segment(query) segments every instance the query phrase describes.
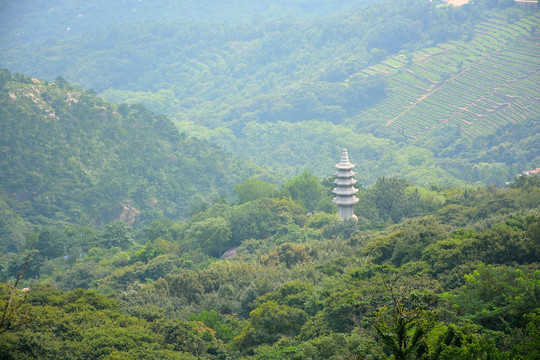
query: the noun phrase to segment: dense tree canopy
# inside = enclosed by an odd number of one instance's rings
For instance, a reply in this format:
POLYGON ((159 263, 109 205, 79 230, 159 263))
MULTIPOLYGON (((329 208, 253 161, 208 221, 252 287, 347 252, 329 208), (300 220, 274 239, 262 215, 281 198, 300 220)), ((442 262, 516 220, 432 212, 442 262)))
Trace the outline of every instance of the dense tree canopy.
POLYGON ((242 2, 129 2, 76 4, 70 0, 59 0, 57 4, 5 1, 0 8, 0 62, 11 69, 30 69, 48 82, 0 69, 0 359, 246 359, 250 360, 405 359, 537 359, 540 353, 540 179, 534 172, 513 176, 538 166, 537 7, 515 7, 512 1, 480 0, 458 8, 436 1, 375 0, 242 2), (347 147, 359 179, 355 220, 339 221, 332 199, 333 177, 329 177, 343 147, 347 147), (62 78, 95 88, 115 104, 62 78), (261 169, 222 150, 222 146, 265 167, 261 169))
MULTIPOLYGON (((193 200, 198 195, 207 201, 219 192, 230 193, 237 180, 257 172, 255 167, 245 162, 233 159, 214 145, 187 137, 179 133, 166 117, 156 115, 140 105, 122 106, 106 102, 91 92, 70 85, 61 78, 52 83, 41 82, 2 70, 3 87, 0 91, 0 107, 2 114, 0 178, 3 186, 0 194, 3 206, 2 228, 13 241, 2 246, 20 246, 16 228, 25 227, 18 215, 34 224, 46 224, 62 221, 101 225, 119 217, 126 223, 145 222, 163 215, 171 217, 187 216, 193 200)), ((116 234, 110 233, 109 246, 125 246, 116 234)), ((39 242, 49 241, 43 237, 39 242)), ((51 247, 48 251, 58 251, 51 247)))
MULTIPOLYGON (((532 359, 538 352, 538 268, 540 215, 537 210, 540 199, 537 178, 518 179, 507 188, 458 188, 422 189, 399 179, 383 178, 363 191, 375 205, 369 218, 348 224, 340 221, 333 215, 318 211, 306 220, 304 208, 291 199, 279 199, 294 184, 307 180, 324 189, 327 179, 320 182, 310 174, 303 174, 264 197, 234 205, 220 199, 182 223, 159 219, 138 230, 114 220, 101 231, 91 231, 75 224, 62 228, 43 226, 26 244, 27 253, 1 255, 5 262, 0 303, 2 310, 9 299, 18 306, 14 319, 26 320, 0 335, 2 356, 8 358, 40 357, 121 358, 157 356, 174 359, 243 359, 327 359, 337 355, 348 360, 360 357, 403 359, 416 358, 453 359, 457 356, 468 358, 532 359), (390 186, 402 196, 415 195, 415 212, 407 210, 392 222, 390 207, 376 205, 393 204, 383 186, 390 186), (436 207, 420 206, 426 190, 442 199, 436 207), (234 244, 236 257, 231 260, 217 260, 223 251, 234 244), (21 283, 14 287, 15 276, 21 273, 29 250, 30 262, 21 283), (78 250, 68 252, 66 243, 78 250), (20 289, 29 284, 29 292, 20 289)), ((252 194, 252 184, 244 188, 252 194)))

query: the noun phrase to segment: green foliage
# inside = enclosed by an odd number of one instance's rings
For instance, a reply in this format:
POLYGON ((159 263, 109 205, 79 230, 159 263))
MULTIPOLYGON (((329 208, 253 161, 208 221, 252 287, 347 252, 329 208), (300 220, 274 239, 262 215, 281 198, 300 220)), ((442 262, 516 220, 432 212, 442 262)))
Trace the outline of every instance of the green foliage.
MULTIPOLYGON (((5 123, 0 133, 2 143, 0 169, 2 203, 31 224, 51 225, 68 222, 90 225, 102 225, 119 218, 128 223, 146 222, 164 216, 178 217, 187 215, 190 204, 183 200, 200 193, 209 198, 218 192, 229 193, 240 178, 254 174, 254 167, 245 162, 235 161, 216 146, 180 135, 167 117, 156 115, 140 105, 132 105, 120 112, 117 105, 106 102, 93 93, 65 83, 47 83, 13 75, 2 69, 7 80, 0 95, 0 105, 5 123), (201 181, 200 173, 206 174, 201 181)), ((16 218, 6 216, 1 227, 7 236, 10 231, 16 237, 16 218)))
POLYGON ((25 310, 25 305, 27 298, 27 289, 21 291, 17 288, 20 282, 25 277, 30 256, 28 256, 25 261, 23 271, 17 275, 14 284, 8 284, 0 283, 0 335, 18 328, 26 324, 31 321, 29 313, 25 310))
POLYGON ((303 210, 299 205, 294 202, 289 200, 267 199, 262 199, 246 203, 238 207, 232 214, 230 220, 230 229, 232 233, 232 240, 234 244, 238 244, 242 241, 249 238, 262 239, 271 236, 278 230, 280 226, 302 221, 303 210))
POLYGON ((262 303, 269 301, 273 301, 279 304, 293 307, 307 311, 309 306, 308 303, 313 287, 310 283, 295 281, 283 285, 276 291, 267 293, 258 300, 262 303))
POLYGON ((162 336, 164 344, 170 346, 176 351, 180 351, 190 353, 197 357, 210 358, 226 358, 229 351, 228 347, 215 337, 215 332, 201 322, 190 322, 165 320, 154 324, 154 331, 162 336))
POLYGON ((431 217, 418 218, 405 223, 403 230, 399 235, 395 237, 397 241, 394 248, 391 259, 390 259, 395 266, 399 266, 408 262, 420 258, 424 248, 435 241, 440 240, 446 237, 448 233, 447 228, 439 223, 431 217))
POLYGON ((168 241, 158 237, 155 240, 147 242, 144 248, 139 249, 134 252, 130 259, 131 262, 141 261, 146 263, 159 255, 179 253, 179 247, 178 243, 168 241))
POLYGON ((277 187, 274 185, 263 180, 257 179, 246 179, 241 183, 237 185, 232 189, 234 193, 238 199, 240 204, 260 199, 265 198, 271 197, 276 194, 277 187))
MULTIPOLYGON (((528 358, 537 351, 537 331, 539 287, 537 255, 539 217, 536 210, 524 207, 525 202, 514 201, 535 188, 531 187, 468 189, 432 189, 425 192, 431 197, 442 197, 447 205, 432 215, 419 216, 376 230, 364 231, 356 221, 342 223, 326 213, 316 213, 306 221, 303 208, 291 200, 264 198, 236 205, 219 200, 183 223, 175 223, 161 219, 138 231, 120 222, 113 222, 100 231, 69 225, 59 230, 49 226, 27 240, 25 247, 39 246, 39 234, 51 229, 49 240, 60 239, 73 249, 68 257, 45 258, 34 249, 38 270, 28 284, 27 300, 20 309, 33 321, 0 335, 0 356, 8 358, 148 358, 150 353, 163 358, 237 359, 248 358, 272 359, 397 358, 453 359, 528 358), (268 230, 267 238, 243 239, 236 258, 228 260, 211 260, 201 252, 212 247, 204 243, 219 228, 230 228, 240 214, 246 219, 258 214, 268 230), (107 247, 108 242, 121 245, 122 241, 103 241, 116 238, 147 241, 145 245, 133 244, 123 249, 118 246, 107 247), (38 283, 46 279, 65 291, 38 283), (82 250, 92 244, 103 246, 82 250)), ((2 256, 8 261, 3 277, 14 276, 22 264, 22 254, 2 256)), ((407 185, 404 192, 416 191, 407 185)))
POLYGON ((364 249, 364 253, 373 255, 375 263, 382 263, 386 261, 390 261, 396 266, 400 266, 410 261, 421 258, 422 250, 431 244, 446 237, 447 233, 447 228, 431 217, 425 217, 417 219, 411 220, 404 223, 402 229, 382 238, 378 238, 373 241, 364 249))
POLYGON ((504 331, 518 327, 524 328, 526 323, 525 315, 532 312, 539 307, 538 297, 540 290, 540 271, 533 267, 519 269, 503 266, 481 266, 471 274, 466 276, 466 284, 455 293, 450 299, 456 305, 475 322, 489 329, 504 331))
POLYGON ((392 354, 394 359, 428 359, 429 348, 426 340, 427 334, 435 325, 435 314, 432 309, 437 305, 437 298, 430 290, 422 289, 421 293, 417 289, 413 279, 404 277, 402 271, 388 266, 382 266, 375 269, 380 273, 383 286, 391 300, 389 305, 383 306, 378 310, 373 321, 373 326, 381 340, 383 347, 392 354))
POLYGON ((26 278, 38 278, 40 274, 40 269, 45 260, 43 256, 40 256, 38 250, 34 250, 30 251, 26 251, 17 255, 13 254, 9 254, 6 258, 5 264, 3 265, 4 269, 4 279, 12 277, 17 278, 20 274, 24 272, 26 278), (32 262, 26 266, 28 256, 32 257, 32 262))
POLYGON ((305 169, 300 175, 286 182, 283 186, 282 192, 298 204, 302 205, 306 210, 318 210, 317 207, 323 196, 323 189, 317 178, 305 169))
POLYGON ((527 188, 535 186, 535 187, 539 187, 540 183, 540 176, 538 175, 534 175, 526 176, 520 175, 515 178, 513 182, 512 182, 507 185, 512 188, 527 188))
POLYGON ((54 258, 60 256, 64 254, 64 245, 66 242, 66 238, 64 234, 60 231, 55 229, 49 230, 44 230, 40 233, 35 247, 39 252, 43 256, 47 258, 54 258))
POLYGON ((79 263, 75 265, 68 271, 57 276, 56 281, 58 288, 65 290, 73 290, 78 288, 87 289, 94 287, 96 281, 100 279, 104 276, 103 270, 99 268, 94 261, 87 261, 89 262, 79 263))
POLYGON ((278 247, 275 251, 270 252, 267 256, 260 260, 266 264, 284 264, 288 269, 296 265, 302 265, 311 262, 312 257, 315 255, 316 251, 302 244, 284 243, 278 247))
POLYGON ((123 249, 127 249, 133 244, 133 240, 131 235, 129 226, 120 220, 116 220, 109 223, 106 227, 101 237, 101 246, 105 248, 119 247, 123 249))
POLYGON ((516 357, 520 356, 524 359, 532 359, 540 353, 540 347, 537 340, 540 336, 539 328, 540 324, 540 309, 536 308, 534 311, 525 316, 527 320, 525 338, 516 345, 515 351, 516 357))
POLYGON ((22 217, 21 217, 0 198, 0 252, 16 252, 24 244, 26 235, 28 235, 28 226, 22 217))
POLYGON ((153 241, 158 238, 163 239, 167 241, 173 241, 178 239, 180 230, 178 224, 167 218, 163 217, 158 219, 154 220, 148 225, 144 228, 145 238, 149 241, 153 241))
POLYGON ((498 349, 495 343, 498 334, 494 332, 483 331, 481 327, 466 323, 465 325, 451 325, 447 327, 443 327, 439 336, 434 344, 429 358, 437 360, 441 359, 491 359, 495 358, 505 359, 513 355, 506 355, 498 349))
POLYGON ((324 212, 317 212, 308 218, 308 220, 306 224, 306 227, 311 228, 320 229, 325 227, 333 223, 338 221, 338 217, 334 214, 335 215, 328 214, 324 212))
MULTIPOLYGON (((110 62, 122 68, 105 86, 121 80, 128 72, 133 85, 159 77, 163 84, 136 95, 164 111, 175 111, 180 120, 190 118, 203 137, 215 137, 265 164, 280 164, 280 176, 290 177, 280 188, 258 179, 260 170, 234 159, 214 145, 179 134, 165 117, 155 115, 141 105, 113 105, 58 78, 53 85, 5 71, 0 71, 0 115, 8 121, 2 131, 0 227, 0 268, 3 282, 18 277, 28 253, 33 255, 24 282, 31 290, 11 293, 31 322, 0 335, 0 358, 94 358, 265 359, 409 358, 450 359, 533 358, 538 351, 538 260, 540 252, 540 192, 536 178, 519 178, 508 188, 443 188, 431 182, 451 183, 452 176, 501 182, 535 160, 534 119, 470 141, 461 139, 461 130, 407 144, 361 132, 381 128, 363 117, 380 99, 384 108, 395 109, 385 96, 401 87, 381 74, 406 66, 414 74, 415 57, 436 58, 441 48, 429 48, 393 56, 363 72, 363 68, 382 54, 415 48, 444 35, 436 23, 449 26, 466 23, 476 4, 457 10, 424 2, 385 4, 308 23, 294 18, 237 25, 197 25, 187 21, 163 26, 156 21, 150 39, 164 33, 175 40, 175 55, 164 46, 162 56, 184 56, 163 70, 157 62, 144 64, 134 45, 133 62, 110 62), (352 145, 350 154, 358 155, 358 178, 365 186, 382 174, 404 174, 434 186, 426 190, 398 177, 383 177, 359 191, 358 220, 338 221, 330 204, 331 178, 321 182, 308 169, 297 176, 298 166, 281 165, 316 163, 320 169, 331 169, 339 145, 335 139, 352 145), (314 38, 327 60, 305 64, 311 53, 296 51, 314 38), (197 41, 214 42, 227 51, 208 53, 197 41), (236 258, 217 259, 226 249, 239 245, 236 258), (503 143, 508 138, 526 150, 520 152, 503 143), (232 188, 240 203, 226 201, 232 188), (228 67, 237 56, 246 61, 228 67), (155 67, 147 72, 133 70, 143 66, 155 67), (225 84, 238 87, 236 92, 226 91, 225 84), (165 102, 167 96, 177 97, 183 101, 165 102), (286 58, 279 69, 272 61, 286 58), (324 210, 306 217, 306 210, 324 210), (252 78, 241 84, 246 73, 252 78), (511 156, 504 166, 501 158, 511 156)), ((443 79, 416 76, 415 96, 423 98, 419 88, 434 90, 427 98, 435 99, 442 81, 450 83, 457 77, 448 72, 443 79)), ((147 25, 130 28, 130 41, 139 41, 147 25)), ((2 284, 2 307, 11 287, 2 284)), ((443 45, 456 47, 474 44, 456 42, 443 45)), ((108 52, 99 43, 92 53, 108 52)), ((412 134, 408 133, 391 135, 402 140, 412 134)), ((500 12, 492 21, 505 23, 500 12)), ((469 71, 469 63, 461 63, 460 70, 469 71)), ((374 130, 381 136, 389 136, 387 130, 374 130)))
POLYGON ((167 275, 165 278, 168 286, 168 290, 171 296, 182 299, 188 303, 198 302, 203 294, 204 292, 204 288, 196 272, 189 270, 183 270, 179 274, 171 275, 167 275))
POLYGON ((284 305, 280 305, 272 301, 268 301, 250 313, 250 321, 246 327, 240 335, 234 339, 235 344, 244 351, 261 344, 271 344, 278 340, 281 336, 287 336, 291 337, 297 335, 307 319, 306 313, 299 309, 284 305))
MULTIPOLYGON (((199 3, 187 2, 171 7, 161 2, 152 6, 139 3, 135 9, 124 0, 103 14, 101 1, 75 9, 69 4, 52 10, 47 22, 42 15, 50 9, 12 2, 1 14, 6 31, 1 37, 5 45, 0 61, 11 69, 34 74, 50 81, 60 74, 121 104, 118 113, 123 117, 131 117, 129 109, 139 102, 160 114, 168 114, 188 134, 216 142, 262 166, 270 166, 280 180, 297 175, 299 169, 307 168, 318 176, 328 173, 339 148, 354 143, 351 154, 362 165, 361 182, 368 185, 382 175, 403 177, 422 185, 473 182, 504 184, 537 160, 535 130, 538 94, 529 75, 536 72, 535 14, 516 7, 506 9, 508 1, 485 6, 479 2, 456 8, 433 2, 350 0, 338 3, 322 0, 310 5, 305 2, 262 4, 214 1, 203 9, 199 3), (513 128, 533 130, 527 134, 515 134, 513 128), (502 90, 493 94, 494 86, 502 90), (75 10, 81 15, 74 20, 75 10)), ((160 199, 156 216, 171 215, 178 199, 190 198, 168 178, 154 183, 171 185, 167 192, 153 191, 144 198, 150 203, 160 199)), ((145 177, 134 186, 133 193, 145 196, 145 177)), ((61 76, 55 80, 59 88, 68 88, 61 76)), ((119 212, 125 197, 108 211, 119 212)), ((245 173, 224 189, 254 174, 245 173)), ((200 187, 197 192, 206 195, 212 187, 200 187)), ((102 183, 118 188, 118 182, 109 182, 114 176, 102 183)), ((10 77, 2 76, 4 87, 9 87, 10 77)), ((51 99, 59 105, 65 99, 51 99)))
POLYGON ((370 188, 359 194, 360 202, 355 206, 355 211, 358 215, 375 223, 378 221, 384 223, 388 221, 396 223, 407 217, 414 217, 420 213, 420 197, 417 191, 407 192, 409 185, 404 179, 393 178, 383 178, 378 179, 376 183, 370 188))
POLYGON ((183 238, 195 248, 200 247, 206 254, 218 257, 231 246, 231 231, 229 227, 229 223, 223 218, 219 217, 214 218, 210 217, 203 220, 191 223, 183 232, 183 238))
POLYGON ((390 310, 386 308, 382 308, 377 314, 378 320, 374 326, 384 346, 393 356, 396 360, 417 359, 426 359, 428 352, 427 346, 423 339, 429 329, 426 329, 427 325, 423 323, 420 312, 416 311, 406 311, 402 308, 402 304, 396 303, 396 309, 390 310))
POLYGON ((215 331, 216 338, 221 340, 227 343, 231 343, 233 339, 233 329, 229 325, 224 322, 227 320, 222 317, 214 310, 210 311, 211 312, 203 311, 198 314, 191 314, 189 320, 194 321, 205 323, 204 324, 215 331))
POLYGON ((147 322, 121 314, 115 301, 91 291, 78 290, 73 292, 62 293, 46 286, 34 286, 28 296, 28 307, 32 321, 23 328, 0 338, 2 345, 0 350, 3 358, 72 358, 76 359, 95 358, 125 358, 134 353, 148 353, 163 354, 166 358, 177 359, 190 359, 186 354, 170 354, 160 341, 161 336, 151 330, 147 322))

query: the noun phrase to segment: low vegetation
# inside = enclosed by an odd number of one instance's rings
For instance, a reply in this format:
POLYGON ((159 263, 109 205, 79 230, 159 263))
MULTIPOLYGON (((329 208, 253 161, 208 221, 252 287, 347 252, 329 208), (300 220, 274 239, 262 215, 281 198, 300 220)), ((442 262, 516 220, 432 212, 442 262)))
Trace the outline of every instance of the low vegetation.
POLYGON ((2 358, 82 358, 253 359, 454 359, 458 357, 481 359, 533 359, 538 353, 540 250, 540 183, 538 177, 521 177, 505 189, 491 187, 422 189, 397 178, 383 178, 359 192, 358 221, 338 221, 329 199, 328 183, 306 173, 277 188, 260 181, 247 180, 236 187, 238 203, 219 198, 181 223, 161 218, 136 231, 121 221, 112 221, 102 230, 74 225, 54 228, 35 227, 18 254, 3 253, 2 309, 19 306, 11 315, 14 327, 0 335, 2 358), (8 286, 22 272, 27 256, 31 258, 18 290, 8 286), (237 247, 234 259, 222 260, 218 257, 230 247, 237 247), (306 216, 308 208, 315 215, 306 216))

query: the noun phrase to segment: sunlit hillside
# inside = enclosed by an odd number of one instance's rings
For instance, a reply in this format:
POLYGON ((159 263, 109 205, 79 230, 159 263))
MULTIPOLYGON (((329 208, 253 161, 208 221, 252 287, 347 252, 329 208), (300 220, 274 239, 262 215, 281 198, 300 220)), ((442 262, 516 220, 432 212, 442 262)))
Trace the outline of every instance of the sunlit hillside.
POLYGON ((328 1, 254 4, 238 9, 238 3, 216 0, 210 3, 206 17, 200 4, 188 2, 173 6, 161 0, 151 7, 143 1, 135 6, 127 1, 108 5, 93 1, 78 9, 68 0, 62 7, 28 7, 23 3, 7 2, 4 11, 6 35, 1 40, 0 65, 51 81, 60 75, 74 83, 97 90, 104 98, 117 103, 141 103, 155 112, 168 115, 181 132, 216 143, 235 154, 268 169, 282 181, 307 169, 321 177, 328 176, 342 148, 346 146, 357 163, 362 184, 369 185, 381 176, 397 175, 424 185, 443 185, 463 183, 505 184, 522 171, 537 167, 534 133, 519 130, 538 120, 538 9, 535 4, 517 5, 512 1, 478 1, 457 7, 441 1, 348 1, 338 5, 328 1), (514 143, 524 151, 508 153, 514 143), (44 19, 56 30, 46 33, 44 19))
POLYGON ((390 79, 386 98, 371 109, 360 113, 358 117, 359 121, 379 122, 407 136, 415 138, 426 136, 452 124, 469 137, 492 134, 501 126, 536 117, 540 112, 540 89, 538 85, 540 78, 540 38, 535 30, 540 21, 540 12, 526 14, 517 10, 493 13, 490 19, 476 26, 474 38, 469 41, 454 41, 408 54, 397 55, 363 71, 367 75, 382 74, 390 79))
POLYGON ((42 359, 157 360, 540 360, 540 8, 537 2, 506 0, 264 0, 117 0, 0 0, 0 360, 42 359))

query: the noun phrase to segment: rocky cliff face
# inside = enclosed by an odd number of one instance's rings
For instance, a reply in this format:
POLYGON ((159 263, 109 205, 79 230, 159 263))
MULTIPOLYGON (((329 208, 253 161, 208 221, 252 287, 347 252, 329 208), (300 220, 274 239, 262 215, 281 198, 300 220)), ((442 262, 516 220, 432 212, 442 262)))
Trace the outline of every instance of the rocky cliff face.
POLYGON ((131 202, 126 202, 123 206, 122 211, 119 217, 120 220, 131 226, 132 225, 137 221, 140 215, 140 211, 139 211, 133 206, 131 202))

